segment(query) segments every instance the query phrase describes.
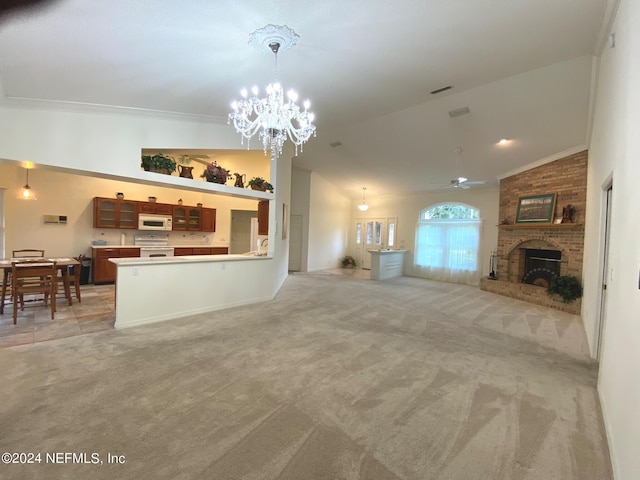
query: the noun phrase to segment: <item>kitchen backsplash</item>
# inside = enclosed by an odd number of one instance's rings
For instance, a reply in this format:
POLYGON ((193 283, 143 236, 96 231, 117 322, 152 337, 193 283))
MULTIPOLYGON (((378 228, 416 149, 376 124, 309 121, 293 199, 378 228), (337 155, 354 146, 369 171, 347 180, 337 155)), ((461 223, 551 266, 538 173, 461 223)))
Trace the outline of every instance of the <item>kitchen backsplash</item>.
MULTIPOLYGON (((167 236, 169 245, 210 245, 217 246, 228 245, 222 239, 218 239, 219 241, 215 243, 215 233, 207 233, 170 232, 159 234, 167 236)), ((124 245, 134 245, 134 236, 140 234, 149 234, 149 232, 143 232, 135 230, 115 230, 107 229, 103 230, 94 228, 92 240, 102 240, 107 242, 107 245, 122 245, 122 236, 124 233, 124 245)))

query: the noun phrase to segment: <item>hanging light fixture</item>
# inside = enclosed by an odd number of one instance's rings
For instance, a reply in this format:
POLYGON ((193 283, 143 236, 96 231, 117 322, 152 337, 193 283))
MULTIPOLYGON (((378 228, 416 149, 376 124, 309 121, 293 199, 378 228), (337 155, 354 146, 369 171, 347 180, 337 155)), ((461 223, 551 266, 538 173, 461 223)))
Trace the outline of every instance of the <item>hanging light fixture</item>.
MULTIPOLYGON (((294 90, 288 90, 285 101, 284 89, 280 83, 276 82, 268 85, 266 89, 266 97, 259 99, 257 86, 252 87, 252 94, 250 98, 246 89, 241 90, 242 98, 231 103, 232 111, 228 117, 228 124, 232 122, 237 132, 242 135, 242 145, 245 138, 249 141, 257 132, 263 143, 265 155, 268 149, 277 154, 281 154, 284 143, 288 138, 295 146, 295 155, 298 155, 298 148, 308 141, 311 135, 316 136, 316 128, 313 122, 314 114, 308 110, 310 106, 309 100, 305 100, 301 109, 296 103, 298 96, 294 90)), ((277 58, 278 52, 286 50, 295 45, 299 36, 289 27, 270 24, 250 34, 249 43, 257 49, 274 53, 277 73, 277 58)))
POLYGON ((25 185, 21 188, 19 198, 26 200, 35 200, 36 198, 35 193, 29 184, 29 168, 26 168, 26 181, 25 185))
POLYGON ((365 195, 366 187, 363 187, 363 191, 362 204, 358 205, 359 210, 363 211, 363 212, 368 210, 369 206, 366 204, 365 199, 365 195))

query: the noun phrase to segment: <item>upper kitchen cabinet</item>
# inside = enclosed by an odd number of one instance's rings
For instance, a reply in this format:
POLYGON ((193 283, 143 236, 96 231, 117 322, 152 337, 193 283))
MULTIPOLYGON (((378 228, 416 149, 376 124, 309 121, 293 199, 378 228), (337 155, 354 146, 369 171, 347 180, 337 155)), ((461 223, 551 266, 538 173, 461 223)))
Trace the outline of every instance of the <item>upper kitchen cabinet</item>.
POLYGON ((257 215, 258 223, 258 235, 268 235, 269 223, 269 200, 263 200, 258 203, 258 217, 257 215))
POLYGON ((215 232, 216 226, 216 209, 210 208, 201 208, 201 227, 202 231, 209 232, 215 232))
POLYGON ((138 213, 152 214, 171 215, 173 214, 173 205, 171 204, 158 203, 144 202, 139 202, 138 207, 138 213))
POLYGON ((138 227, 137 222, 138 211, 137 210, 138 202, 133 201, 107 198, 94 197, 94 228, 136 229, 138 227))
POLYGON ((188 231, 197 231, 214 232, 215 228, 216 210, 211 208, 180 206, 173 206, 173 230, 188 231))

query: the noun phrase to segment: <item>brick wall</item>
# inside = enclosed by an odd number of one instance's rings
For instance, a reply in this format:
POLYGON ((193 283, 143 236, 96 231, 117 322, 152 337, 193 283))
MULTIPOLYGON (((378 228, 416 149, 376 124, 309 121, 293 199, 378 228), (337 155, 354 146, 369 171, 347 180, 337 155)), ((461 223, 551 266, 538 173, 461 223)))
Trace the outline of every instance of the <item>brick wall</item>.
MULTIPOLYGON (((501 222, 508 221, 509 225, 500 225, 498 233, 497 259, 495 272, 500 284, 504 282, 521 284, 523 270, 523 252, 525 248, 536 248, 562 251, 560 274, 582 277, 588 152, 583 151, 503 179, 500 183, 500 193, 499 216, 501 222), (556 193, 555 218, 562 218, 562 211, 565 206, 571 204, 575 210, 573 224, 550 225, 514 224, 520 197, 548 194, 556 193)), ((579 314, 579 303, 552 305, 544 287, 526 286, 526 296, 521 288, 510 287, 504 285, 500 288, 486 288, 486 282, 482 282, 481 288, 493 291, 498 290, 511 297, 579 314)))

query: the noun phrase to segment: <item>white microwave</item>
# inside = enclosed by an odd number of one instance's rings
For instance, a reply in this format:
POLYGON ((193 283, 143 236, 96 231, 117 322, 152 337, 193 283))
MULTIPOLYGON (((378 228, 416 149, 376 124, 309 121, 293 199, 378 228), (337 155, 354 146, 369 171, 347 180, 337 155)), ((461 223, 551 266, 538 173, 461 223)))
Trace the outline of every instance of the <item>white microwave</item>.
POLYGON ((139 214, 138 219, 138 230, 151 230, 172 231, 172 217, 167 215, 149 214, 139 214))

